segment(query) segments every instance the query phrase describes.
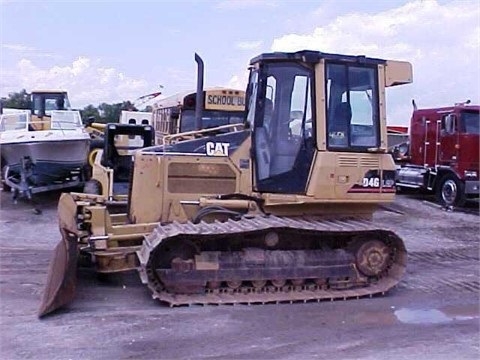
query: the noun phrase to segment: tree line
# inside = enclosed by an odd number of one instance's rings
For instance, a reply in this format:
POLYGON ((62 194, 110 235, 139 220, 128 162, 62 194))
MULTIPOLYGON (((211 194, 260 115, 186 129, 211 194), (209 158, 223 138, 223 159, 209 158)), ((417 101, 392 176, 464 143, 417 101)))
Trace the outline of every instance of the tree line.
MULTIPOLYGON (((119 121, 121 111, 127 110, 128 111, 138 111, 133 102, 128 100, 118 103, 110 104, 102 103, 97 106, 91 104, 86 106, 82 109, 78 109, 84 122, 93 117, 96 122, 105 123, 114 123, 119 121)), ((31 94, 24 89, 18 92, 9 93, 8 97, 1 99, 3 109, 4 108, 27 109, 32 109, 31 94)), ((140 111, 151 111, 151 107, 146 107, 140 111)))

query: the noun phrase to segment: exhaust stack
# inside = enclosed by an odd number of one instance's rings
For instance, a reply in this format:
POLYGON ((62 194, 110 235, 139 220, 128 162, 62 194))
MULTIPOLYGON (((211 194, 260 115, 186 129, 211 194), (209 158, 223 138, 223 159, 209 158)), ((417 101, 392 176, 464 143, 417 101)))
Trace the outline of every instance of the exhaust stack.
POLYGON ((204 82, 204 64, 202 58, 195 52, 195 60, 197 63, 197 87, 196 91, 195 112, 195 130, 202 130, 202 106, 204 102, 203 86, 204 82))

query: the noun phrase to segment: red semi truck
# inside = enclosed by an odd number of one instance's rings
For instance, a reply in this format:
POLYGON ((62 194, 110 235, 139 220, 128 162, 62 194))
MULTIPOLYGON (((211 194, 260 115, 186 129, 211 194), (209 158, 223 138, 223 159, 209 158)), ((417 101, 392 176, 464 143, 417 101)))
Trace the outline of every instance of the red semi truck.
POLYGON ((435 193, 438 202, 445 207, 462 206, 468 198, 479 198, 479 132, 480 125, 479 106, 469 105, 462 103, 450 107, 423 109, 417 109, 415 105, 410 124, 410 131, 409 142, 395 146, 394 155, 398 165, 396 176, 396 189, 411 188, 435 193))

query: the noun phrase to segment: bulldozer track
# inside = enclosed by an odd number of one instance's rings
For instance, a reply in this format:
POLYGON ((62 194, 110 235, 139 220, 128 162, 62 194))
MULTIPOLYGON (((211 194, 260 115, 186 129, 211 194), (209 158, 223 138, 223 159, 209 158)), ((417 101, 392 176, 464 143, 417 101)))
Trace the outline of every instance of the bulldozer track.
POLYGON ((288 218, 262 215, 263 216, 245 217, 237 221, 229 220, 225 222, 219 222, 194 224, 190 222, 181 224, 177 222, 159 226, 145 239, 141 249, 137 254, 141 265, 139 271, 143 283, 147 285, 152 292, 153 298, 165 302, 171 306, 190 305, 235 304, 252 304, 306 302, 367 297, 384 294, 398 284, 405 270, 407 256, 403 241, 392 231, 381 228, 368 221, 356 219, 347 219, 331 221, 312 217, 304 217, 288 218), (206 288, 202 294, 182 294, 168 292, 156 276, 151 260, 152 254, 157 247, 166 240, 185 235, 206 240, 221 236, 239 234, 250 234, 262 231, 284 231, 293 230, 314 232, 321 239, 322 235, 337 236, 355 236, 362 235, 380 237, 390 246, 391 258, 387 270, 380 276, 356 287, 349 283, 326 286, 307 282, 298 286, 288 283, 282 286, 266 285, 262 287, 247 286, 245 281, 239 288, 233 289, 226 287, 211 290, 206 288))

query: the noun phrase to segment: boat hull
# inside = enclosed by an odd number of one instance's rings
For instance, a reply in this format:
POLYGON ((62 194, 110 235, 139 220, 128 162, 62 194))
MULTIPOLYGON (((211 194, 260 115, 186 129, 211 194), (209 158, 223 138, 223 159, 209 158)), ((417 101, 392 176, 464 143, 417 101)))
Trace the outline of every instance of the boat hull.
POLYGON ((28 170, 28 181, 30 185, 43 185, 58 181, 64 180, 80 170, 86 165, 89 151, 89 138, 81 139, 65 139, 53 141, 35 141, 8 143, 1 144, 2 165, 8 165, 9 173, 10 176, 20 176, 22 170, 27 166, 28 170))

